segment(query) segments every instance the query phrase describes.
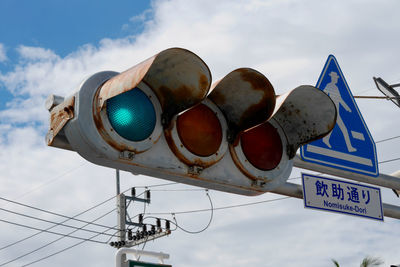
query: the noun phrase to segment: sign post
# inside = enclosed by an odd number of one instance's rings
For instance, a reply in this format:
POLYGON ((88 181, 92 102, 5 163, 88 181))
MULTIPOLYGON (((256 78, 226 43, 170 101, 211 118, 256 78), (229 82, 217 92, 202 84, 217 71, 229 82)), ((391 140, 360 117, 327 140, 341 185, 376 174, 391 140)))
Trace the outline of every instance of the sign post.
POLYGON ((122 248, 118 249, 115 256, 116 260, 116 262, 115 266, 118 267, 132 267, 136 266, 145 267, 157 267, 155 266, 164 267, 173 267, 170 265, 165 265, 164 263, 164 259, 169 259, 169 254, 165 254, 161 252, 155 252, 142 250, 138 250, 130 248, 122 248), (142 256, 157 258, 159 260, 159 264, 153 263, 144 262, 140 262, 139 259, 142 256), (126 254, 130 254, 134 256, 135 260, 130 260, 126 261, 126 254))
POLYGON ((331 133, 323 138, 308 144, 301 147, 301 157, 304 161, 311 162, 339 169, 353 172, 375 177, 379 175, 375 144, 373 139, 362 116, 341 70, 335 57, 331 54, 327 60, 316 86, 330 96, 336 107, 337 111, 337 122, 331 133))
POLYGON ((311 175, 302 173, 302 179, 305 209, 306 208, 316 209, 352 215, 383 221, 383 211, 382 206, 381 193, 379 188, 342 181, 334 179, 311 175))
POLYGON ((156 263, 142 262, 134 260, 128 260, 128 267, 172 267, 172 265, 160 264, 156 263))

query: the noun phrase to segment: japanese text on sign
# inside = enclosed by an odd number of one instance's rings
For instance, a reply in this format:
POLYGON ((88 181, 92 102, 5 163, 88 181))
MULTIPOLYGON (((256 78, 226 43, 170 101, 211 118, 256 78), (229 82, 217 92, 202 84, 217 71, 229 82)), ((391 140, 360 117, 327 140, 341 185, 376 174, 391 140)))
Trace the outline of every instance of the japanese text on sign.
POLYGON ((333 179, 310 175, 302 173, 304 199, 305 207, 308 208, 318 209, 343 213, 365 217, 378 220, 383 220, 383 216, 381 199, 380 188, 356 184, 333 179))

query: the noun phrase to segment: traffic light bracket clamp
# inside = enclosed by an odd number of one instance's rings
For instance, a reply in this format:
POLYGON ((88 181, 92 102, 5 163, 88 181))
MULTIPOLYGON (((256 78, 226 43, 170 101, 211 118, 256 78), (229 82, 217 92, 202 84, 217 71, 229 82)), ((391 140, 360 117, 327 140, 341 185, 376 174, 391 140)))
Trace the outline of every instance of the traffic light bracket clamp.
MULTIPOLYGON (((68 121, 74 118, 75 96, 70 96, 65 100, 61 103, 55 106, 51 105, 49 108, 50 114, 50 124, 48 133, 46 135, 46 141, 49 146, 53 146, 53 142, 59 133, 63 128, 68 121)), ((52 94, 49 98, 53 98, 52 94)))

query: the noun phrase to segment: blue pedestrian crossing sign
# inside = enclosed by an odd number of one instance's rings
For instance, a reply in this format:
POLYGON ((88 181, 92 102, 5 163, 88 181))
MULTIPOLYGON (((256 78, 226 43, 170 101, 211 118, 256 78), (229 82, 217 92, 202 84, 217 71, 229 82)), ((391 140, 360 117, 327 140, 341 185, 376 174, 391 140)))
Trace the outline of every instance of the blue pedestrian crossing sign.
POLYGON ((375 143, 360 112, 352 94, 341 70, 335 57, 330 54, 317 83, 316 87, 328 94, 336 106, 337 112, 337 121, 335 126, 331 132, 325 137, 303 146, 300 151, 301 157, 304 161, 316 163, 335 168, 362 174, 375 177, 379 175, 375 143))

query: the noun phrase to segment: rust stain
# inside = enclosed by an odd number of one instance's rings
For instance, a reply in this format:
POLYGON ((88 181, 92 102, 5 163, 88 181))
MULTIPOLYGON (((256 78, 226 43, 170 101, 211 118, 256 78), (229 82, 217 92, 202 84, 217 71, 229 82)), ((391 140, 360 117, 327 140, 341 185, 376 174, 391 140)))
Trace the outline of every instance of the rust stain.
POLYGON ((163 119, 167 122, 162 124, 164 126, 171 120, 174 115, 200 102, 206 97, 210 85, 211 75, 208 68, 205 64, 198 56, 187 50, 178 48, 172 48, 163 51, 135 66, 123 72, 107 81, 102 87, 98 98, 100 99, 99 108, 102 109, 107 99, 133 89, 141 82, 146 83, 153 91, 160 102, 163 112, 163 119))
POLYGON ((235 164, 242 173, 251 180, 254 181, 258 180, 257 179, 257 177, 256 177, 246 170, 242 164, 241 163, 235 151, 235 146, 230 144, 229 145, 229 149, 232 159, 233 160, 235 164))
POLYGON ((226 97, 223 92, 215 90, 216 91, 212 91, 212 92, 209 96, 210 100, 212 100, 217 106, 222 105, 226 103, 226 97))
POLYGON ((160 102, 163 112, 163 117, 166 121, 164 126, 168 125, 173 116, 183 111, 188 108, 193 106, 201 102, 205 97, 209 88, 203 88, 201 92, 196 88, 190 87, 182 84, 179 88, 169 88, 164 86, 154 89, 154 91, 158 98, 160 102))
POLYGON ((164 130, 164 134, 166 138, 167 143, 171 150, 178 159, 188 167, 198 166, 204 168, 210 167, 212 165, 216 163, 222 159, 222 157, 217 160, 213 161, 207 161, 199 159, 191 160, 187 159, 180 151, 178 147, 175 143, 172 137, 172 125, 164 130))
POLYGON ((247 69, 243 68, 236 71, 240 72, 240 75, 244 82, 245 81, 251 84, 251 87, 255 90, 260 90, 265 91, 266 85, 267 85, 269 91, 274 91, 272 84, 269 81, 264 75, 254 70, 253 69, 250 73, 247 69))
POLYGON ((50 121, 49 132, 52 132, 51 138, 48 141, 48 145, 51 145, 53 143, 54 139, 58 133, 59 133, 69 120, 73 118, 74 116, 75 96, 71 96, 64 101, 60 104, 53 108, 50 113, 50 121))
POLYGON ((316 116, 319 114, 311 114, 316 110, 315 106, 320 106, 322 110, 328 110, 330 103, 324 99, 319 98, 317 94, 323 94, 318 88, 306 87, 299 87, 291 91, 281 103, 281 105, 278 111, 274 117, 284 130, 288 140, 288 145, 287 150, 290 158, 294 157, 295 153, 300 146, 326 136, 333 128, 335 126, 336 114, 326 113, 319 113, 324 116, 316 116), (331 115, 334 115, 335 120, 331 121, 332 117, 331 115))
POLYGON ((272 114, 275 108, 276 98, 273 87, 267 78, 262 74, 255 70, 248 68, 242 68, 232 71, 217 83, 213 84, 213 89, 208 97, 221 109, 225 116, 232 135, 228 139, 231 144, 236 143, 239 132, 248 129, 267 120, 272 114))
POLYGON ((100 101, 99 106, 101 109, 108 98, 109 99, 117 95, 121 94, 130 90, 136 87, 146 74, 151 66, 157 55, 152 57, 117 75, 113 77, 104 83, 100 90, 99 97, 100 101))
POLYGON ((263 98, 259 103, 251 105, 242 115, 240 119, 239 124, 241 129, 247 129, 263 122, 271 116, 275 107, 275 96, 272 94, 265 94, 263 98))
POLYGON ((192 99, 192 92, 196 89, 183 85, 177 88, 169 88, 165 86, 162 86, 155 90, 155 91, 157 95, 160 100, 161 105, 163 109, 173 109, 170 107, 171 103, 172 103, 176 104, 178 108, 182 108, 184 106, 191 106, 197 102, 192 99))
MULTIPOLYGON (((248 186, 250 187, 231 184, 227 184, 227 183, 215 180, 205 178, 200 175, 195 175, 188 173, 180 173, 169 170, 164 168, 154 167, 150 167, 147 165, 138 164, 137 162, 130 161, 126 161, 120 158, 119 160, 123 161, 124 164, 145 169, 171 176, 175 177, 166 180, 174 181, 182 183, 182 180, 177 179, 190 179, 198 181, 203 181, 212 184, 227 186, 241 190, 247 191, 251 191, 252 194, 241 194, 244 195, 257 195, 265 193, 265 191, 261 190, 260 187, 248 186)), ((132 168, 126 167, 124 170, 132 172, 132 168)), ((252 182, 256 180, 250 179, 252 182)), ((219 189, 218 191, 224 191, 219 189)))
POLYGON ((207 93, 210 83, 210 82, 209 78, 205 75, 201 73, 199 73, 199 83, 198 87, 201 88, 202 91, 206 91, 207 93))

